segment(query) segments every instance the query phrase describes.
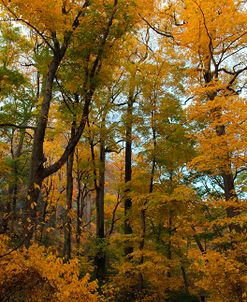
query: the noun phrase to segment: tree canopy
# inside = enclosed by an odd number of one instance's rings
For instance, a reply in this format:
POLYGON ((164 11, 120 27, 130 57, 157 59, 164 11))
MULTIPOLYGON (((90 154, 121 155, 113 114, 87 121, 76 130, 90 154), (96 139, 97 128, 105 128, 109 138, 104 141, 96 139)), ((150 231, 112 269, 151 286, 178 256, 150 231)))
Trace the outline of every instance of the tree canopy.
POLYGON ((243 302, 247 300, 246 248, 247 104, 246 99, 246 77, 247 17, 245 1, 235 0, 214 1, 190 0, 149 1, 145 0, 50 0, 44 1, 0 0, 0 240, 0 301, 77 301, 122 302, 130 301, 204 302, 243 302))

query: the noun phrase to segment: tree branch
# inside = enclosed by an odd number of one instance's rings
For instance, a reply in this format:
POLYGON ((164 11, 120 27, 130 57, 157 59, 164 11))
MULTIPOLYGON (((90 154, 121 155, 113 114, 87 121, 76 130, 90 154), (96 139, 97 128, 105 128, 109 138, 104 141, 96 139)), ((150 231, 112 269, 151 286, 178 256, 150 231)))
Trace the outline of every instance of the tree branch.
POLYGON ((37 128, 33 126, 15 125, 17 124, 7 123, 0 123, 0 128, 8 127, 10 128, 25 129, 30 129, 34 130, 37 128))
POLYGON ((163 32, 156 28, 155 26, 151 25, 149 21, 144 18, 139 14, 139 15, 144 22, 155 32, 160 35, 170 38, 172 38, 174 41, 174 37, 171 33, 163 32))
POLYGON ((15 20, 15 21, 19 21, 24 23, 25 24, 29 27, 33 29, 44 41, 48 46, 48 47, 54 51, 54 49, 53 47, 42 32, 41 32, 33 25, 26 20, 25 20, 22 18, 18 17, 14 11, 10 9, 10 7, 6 4, 4 0, 1 0, 1 1, 3 5, 7 10, 8 12, 14 16, 15 20))

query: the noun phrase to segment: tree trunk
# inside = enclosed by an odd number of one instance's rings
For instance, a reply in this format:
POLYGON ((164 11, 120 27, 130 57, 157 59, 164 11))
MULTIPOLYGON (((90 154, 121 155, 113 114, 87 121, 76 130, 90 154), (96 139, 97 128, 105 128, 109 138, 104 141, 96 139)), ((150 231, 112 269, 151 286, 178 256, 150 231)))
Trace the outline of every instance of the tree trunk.
POLYGON ((105 143, 103 139, 100 144, 100 149, 99 178, 99 183, 97 193, 96 205, 97 215, 97 237, 102 238, 104 238, 104 196, 105 176, 105 143))
MULTIPOLYGON (((72 208, 73 190, 73 168, 74 154, 74 150, 69 156, 67 162, 67 178, 66 193, 66 197, 67 205, 65 221, 64 238, 64 250, 63 254, 65 262, 67 262, 71 257, 71 247, 72 227, 71 212, 72 208)), ((71 138, 72 140, 75 134, 75 119, 72 124, 71 131, 71 138)))
POLYGON ((54 56, 50 64, 49 69, 43 84, 42 91, 43 102, 42 102, 40 115, 39 115, 36 128, 34 134, 33 144, 28 185, 28 194, 27 198, 25 214, 26 226, 26 242, 28 246, 33 235, 36 220, 36 207, 39 196, 42 183, 44 178, 42 174, 44 169, 43 165, 46 160, 44 156, 43 145, 44 143, 45 133, 47 126, 50 104, 52 97, 52 89, 53 83, 57 70, 62 59, 58 54, 54 53, 54 56))
POLYGON ((106 263, 106 259, 104 243, 105 234, 104 225, 104 206, 105 184, 105 162, 106 158, 105 147, 106 149, 105 142, 105 131, 106 133, 105 122, 106 114, 105 112, 102 121, 100 139, 100 148, 99 169, 99 173, 98 186, 96 192, 96 230, 97 244, 99 244, 98 248, 98 252, 95 258, 96 270, 96 275, 97 279, 101 282, 105 277, 106 263))
MULTIPOLYGON (((128 99, 128 103, 126 121, 126 131, 125 138, 126 142, 125 149, 125 183, 128 187, 125 191, 124 208, 125 219, 124 224, 124 234, 126 235, 130 235, 133 233, 129 218, 132 207, 132 201, 130 196, 129 195, 130 190, 129 185, 128 183, 131 181, 132 177, 132 128, 133 120, 132 122, 133 116, 133 102, 134 104, 133 92, 130 92, 129 98, 128 99)), ((133 251, 133 245, 128 243, 125 247, 124 249, 124 253, 126 256, 132 253, 133 251)))
POLYGON ((77 218, 76 231, 76 237, 77 253, 79 254, 80 249, 80 245, 81 229, 81 214, 83 209, 82 208, 82 204, 81 199, 84 197, 82 196, 81 183, 80 179, 77 175, 77 189, 78 191, 76 199, 77 218))

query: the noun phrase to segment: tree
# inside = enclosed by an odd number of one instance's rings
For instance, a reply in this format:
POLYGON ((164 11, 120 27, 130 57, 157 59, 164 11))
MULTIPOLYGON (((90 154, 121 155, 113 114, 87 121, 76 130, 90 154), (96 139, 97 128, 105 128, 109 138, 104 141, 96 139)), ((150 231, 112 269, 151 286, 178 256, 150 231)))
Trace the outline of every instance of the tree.
POLYGON ((244 1, 226 0, 222 2, 194 0, 149 1, 102 0, 27 2, 20 0, 0 0, 0 151, 0 251, 0 300, 49 301, 163 301, 191 301, 242 302, 246 300, 246 143, 247 139, 246 106, 246 11, 244 1))
MULTIPOLYGON (((218 3, 210 2, 204 4, 196 1, 187 1, 187 9, 182 12, 182 18, 186 19, 184 26, 177 30, 177 36, 183 45, 187 44, 190 52, 188 57, 191 61, 192 80, 199 79, 198 86, 198 90, 193 86, 192 93, 195 94, 195 107, 190 107, 195 113, 200 105, 200 110, 193 118, 199 120, 201 124, 205 121, 203 132, 207 139, 199 138, 204 154, 204 164, 208 167, 209 160, 207 152, 209 145, 218 152, 212 156, 213 169, 210 167, 212 174, 220 174, 222 181, 222 185, 226 200, 237 199, 234 183, 234 173, 231 167, 235 164, 231 154, 236 151, 231 150, 231 142, 228 134, 229 124, 235 123, 236 133, 240 128, 233 119, 233 113, 224 113, 233 109, 230 104, 235 101, 240 106, 245 106, 244 102, 239 94, 243 88, 241 82, 241 78, 246 70, 245 62, 242 61, 240 55, 246 46, 246 35, 245 14, 241 7, 241 4, 233 1, 228 1, 222 4, 218 3), (223 122, 226 117, 227 121, 223 122), (229 115, 232 115, 231 120, 229 115)), ((228 217, 235 217, 234 209, 228 208, 227 213, 228 217)), ((238 170, 242 166, 238 164, 234 169, 238 170)), ((232 133, 230 128, 229 132, 232 133)))
MULTIPOLYGON (((101 69, 103 56, 108 42, 113 43, 111 29, 113 26, 113 19, 124 15, 125 12, 118 13, 118 1, 114 2, 110 10, 108 6, 94 6, 97 4, 87 1, 78 5, 74 5, 73 2, 69 3, 65 2, 60 4, 56 3, 46 2, 45 6, 41 6, 39 2, 34 2, 27 13, 25 2, 20 1, 8 3, 2 1, 2 6, 10 16, 23 23, 30 29, 35 31, 46 44, 50 53, 49 65, 43 77, 43 81, 41 95, 41 109, 37 118, 37 123, 33 143, 32 158, 31 162, 28 189, 27 213, 31 217, 32 225, 35 223, 35 207, 39 196, 42 183, 44 179, 58 170, 66 161, 78 142, 84 129, 89 111, 89 107, 96 87, 96 79, 101 69), (44 166, 46 159, 44 153, 43 146, 48 120, 53 91, 53 85, 58 69, 62 62, 73 39, 78 28, 81 33, 87 41, 87 29, 94 21, 98 20, 99 14, 93 12, 102 12, 101 18, 103 23, 94 22, 100 28, 94 27, 94 34, 101 38, 95 40, 94 45, 91 52, 85 54, 85 60, 88 64, 84 65, 84 80, 81 84, 84 103, 79 124, 74 136, 70 141, 61 157, 54 163, 47 167, 44 166), (81 23, 84 27, 79 27, 81 23), (56 13, 54 16, 54 9, 56 13)), ((32 233, 33 227, 27 232, 28 242, 32 233)), ((89 43, 92 41, 90 36, 89 43)))

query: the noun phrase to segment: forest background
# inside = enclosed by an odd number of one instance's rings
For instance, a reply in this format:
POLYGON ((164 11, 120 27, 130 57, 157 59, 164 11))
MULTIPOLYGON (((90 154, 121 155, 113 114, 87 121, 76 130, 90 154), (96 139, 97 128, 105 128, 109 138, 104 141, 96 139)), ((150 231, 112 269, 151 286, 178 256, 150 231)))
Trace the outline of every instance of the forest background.
POLYGON ((149 1, 145 0, 49 0, 45 1, 1 0, 0 5, 0 224, 0 301, 184 301, 234 302, 247 300, 246 249, 246 180, 247 146, 246 57, 247 18, 245 2, 240 0, 209 1, 195 0, 149 1))

